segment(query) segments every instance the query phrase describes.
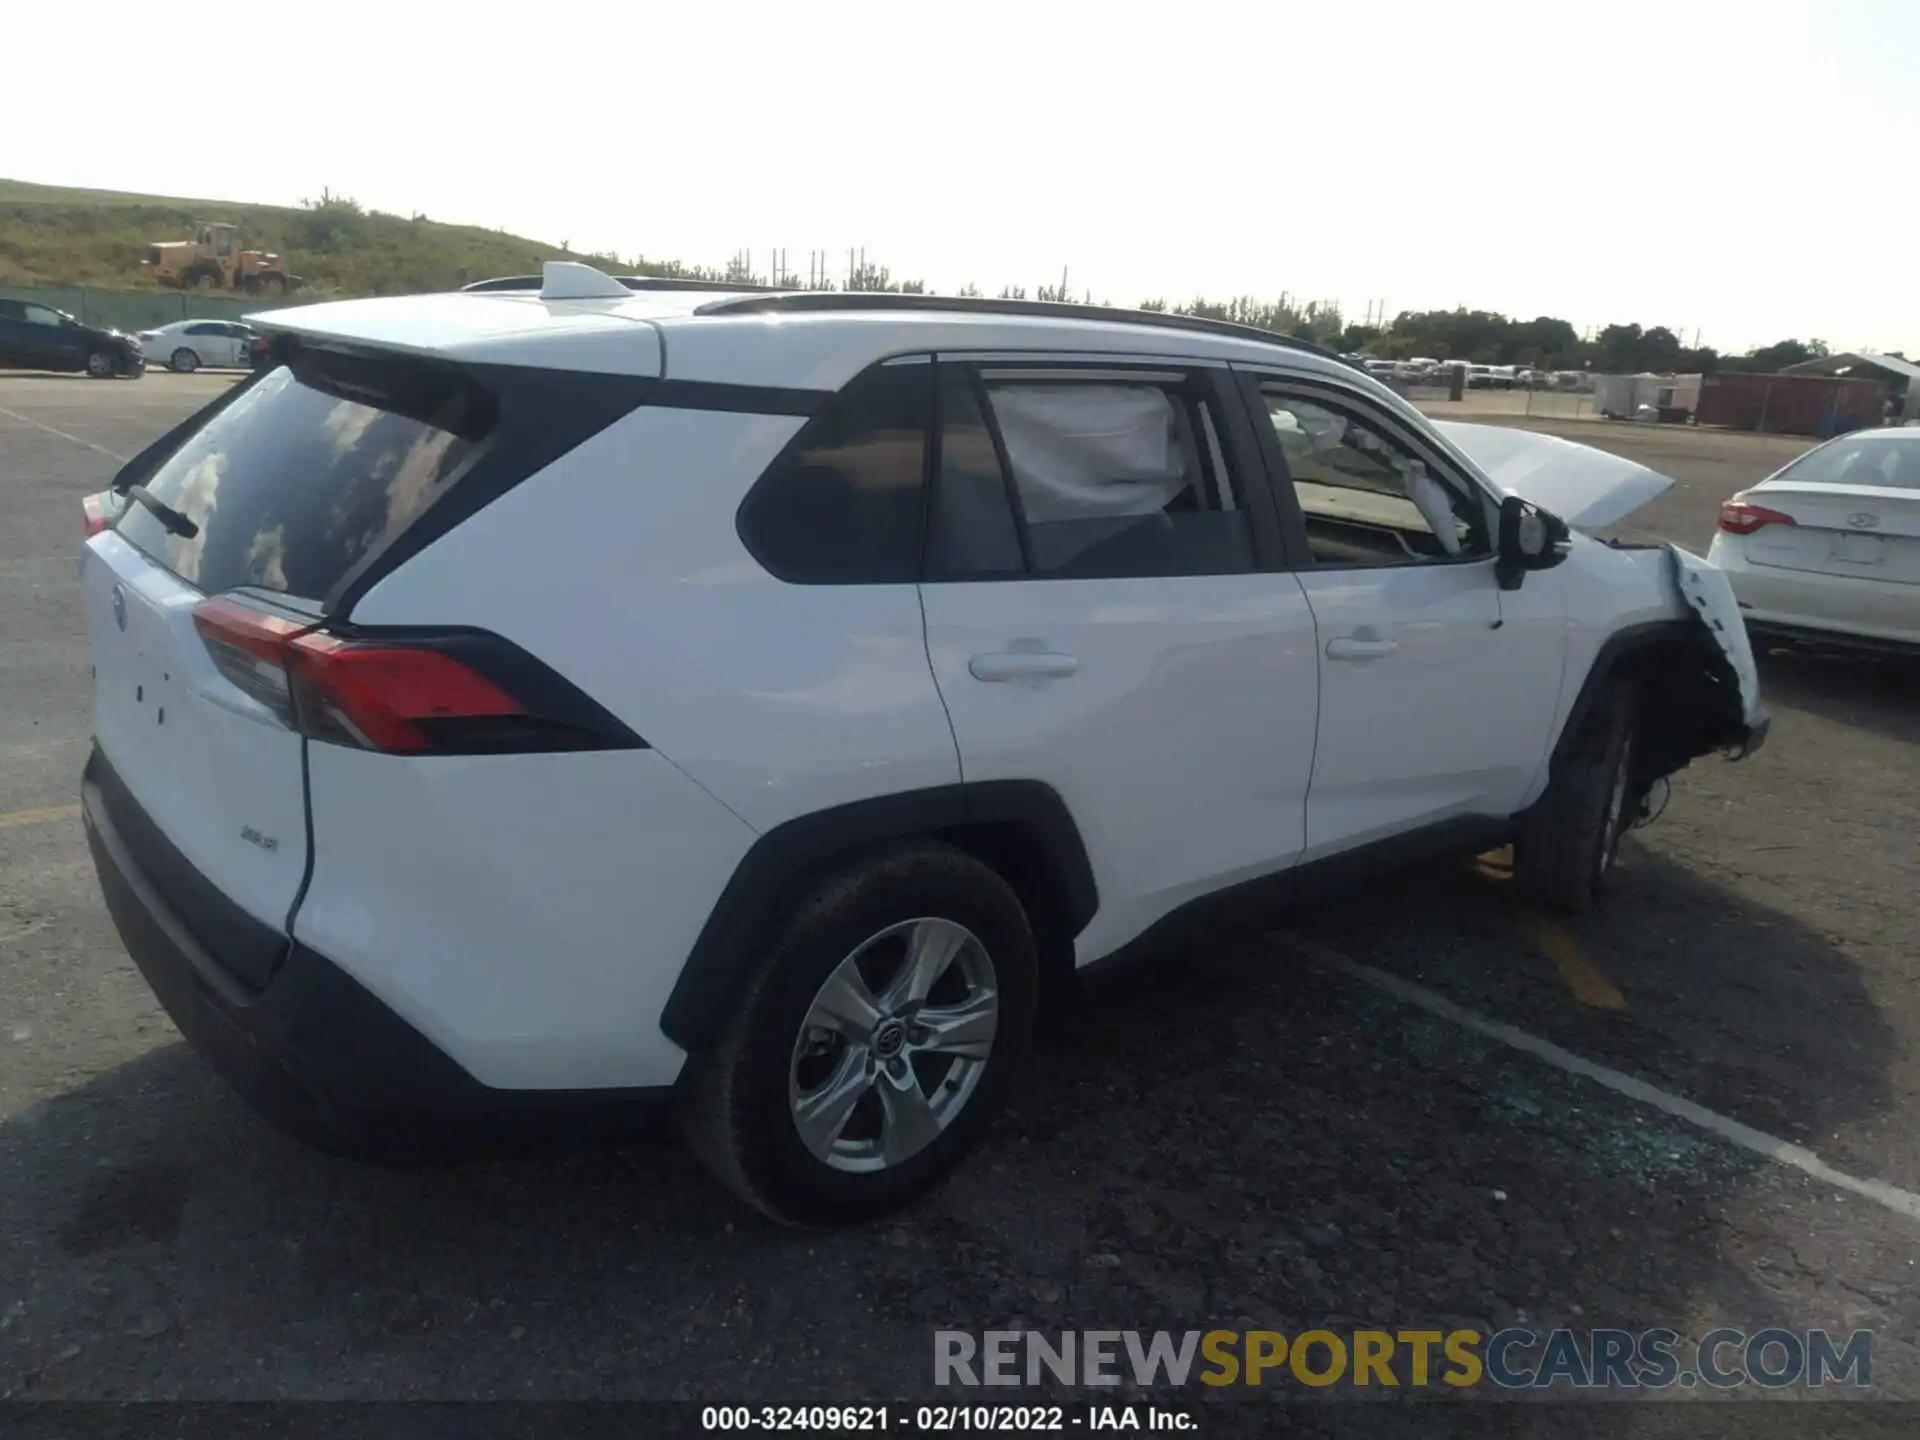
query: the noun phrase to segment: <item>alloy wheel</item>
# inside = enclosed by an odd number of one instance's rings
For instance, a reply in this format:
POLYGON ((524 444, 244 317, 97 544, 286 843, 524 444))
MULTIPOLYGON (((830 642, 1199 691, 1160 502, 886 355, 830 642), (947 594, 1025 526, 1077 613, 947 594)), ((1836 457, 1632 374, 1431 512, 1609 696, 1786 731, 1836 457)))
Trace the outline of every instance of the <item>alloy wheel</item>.
POLYGON ((928 917, 901 922, 872 936, 836 965, 812 1001, 796 1039, 789 1068, 789 1109, 802 1141, 815 1157, 837 1171, 872 1172, 895 1167, 923 1151, 961 1114, 977 1090, 991 1054, 999 1018, 1000 1000, 992 962, 974 933, 954 921, 928 917))

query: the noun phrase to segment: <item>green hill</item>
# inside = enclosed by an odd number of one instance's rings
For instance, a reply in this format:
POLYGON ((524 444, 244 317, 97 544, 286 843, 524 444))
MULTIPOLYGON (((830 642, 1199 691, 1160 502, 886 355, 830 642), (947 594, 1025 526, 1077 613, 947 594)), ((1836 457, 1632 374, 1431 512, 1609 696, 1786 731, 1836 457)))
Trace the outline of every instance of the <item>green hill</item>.
POLYGON ((317 294, 351 296, 446 290, 477 279, 537 271, 542 260, 572 258, 614 266, 627 273, 706 275, 705 271, 604 255, 579 255, 555 245, 487 229, 366 211, 352 201, 331 196, 294 208, 47 186, 0 179, 0 282, 146 289, 152 285, 139 263, 154 241, 191 238, 196 222, 223 221, 238 224, 245 247, 279 252, 291 273, 304 277, 317 294))

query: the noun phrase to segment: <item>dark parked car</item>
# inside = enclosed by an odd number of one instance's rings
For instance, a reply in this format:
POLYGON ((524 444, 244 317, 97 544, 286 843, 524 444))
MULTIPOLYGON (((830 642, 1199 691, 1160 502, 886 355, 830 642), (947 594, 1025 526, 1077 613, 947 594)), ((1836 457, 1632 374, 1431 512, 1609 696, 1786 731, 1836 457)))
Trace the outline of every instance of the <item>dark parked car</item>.
POLYGON ((33 302, 0 298, 0 368, 72 372, 82 371, 96 378, 141 375, 146 361, 136 340, 123 332, 91 327, 60 311, 33 302))

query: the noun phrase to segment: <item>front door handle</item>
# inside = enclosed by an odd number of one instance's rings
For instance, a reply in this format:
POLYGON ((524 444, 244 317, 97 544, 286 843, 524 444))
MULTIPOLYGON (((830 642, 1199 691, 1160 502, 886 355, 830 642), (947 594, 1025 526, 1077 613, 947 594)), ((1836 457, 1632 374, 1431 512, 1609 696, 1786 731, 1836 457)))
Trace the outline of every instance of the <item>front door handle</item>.
POLYGON ((1395 653, 1398 648, 1397 643, 1387 639, 1352 636, 1332 639, 1326 643, 1325 652, 1330 659, 1345 661, 1360 661, 1381 658, 1395 653))
POLYGON ((1077 672, 1077 657, 1062 653, 1038 651, 985 652, 972 657, 968 666, 970 674, 978 680, 992 682, 1062 678, 1071 676, 1077 672))

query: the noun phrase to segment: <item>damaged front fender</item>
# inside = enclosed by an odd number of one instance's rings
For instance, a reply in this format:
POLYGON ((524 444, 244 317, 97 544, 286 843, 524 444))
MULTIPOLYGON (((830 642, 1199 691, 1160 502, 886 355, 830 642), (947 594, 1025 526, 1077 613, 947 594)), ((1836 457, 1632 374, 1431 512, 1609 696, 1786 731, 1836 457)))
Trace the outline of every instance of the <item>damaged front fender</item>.
POLYGON ((1742 759, 1761 748, 1771 721, 1762 701, 1757 667, 1747 631, 1730 584, 1721 568, 1675 544, 1663 546, 1671 563, 1670 573, 1680 599, 1695 623, 1702 628, 1713 644, 1710 653, 1721 657, 1726 672, 1717 678, 1732 686, 1738 697, 1738 715, 1725 717, 1725 733, 1715 740, 1731 759, 1742 759))

